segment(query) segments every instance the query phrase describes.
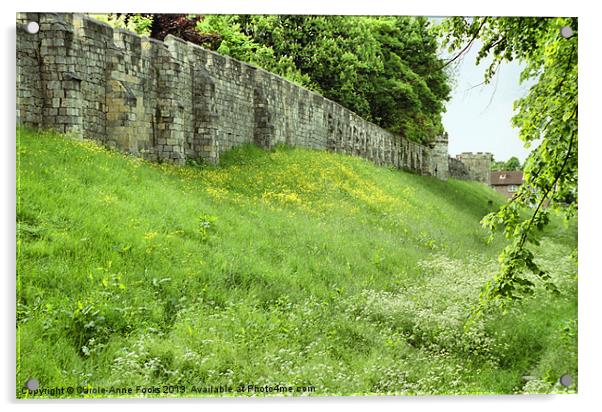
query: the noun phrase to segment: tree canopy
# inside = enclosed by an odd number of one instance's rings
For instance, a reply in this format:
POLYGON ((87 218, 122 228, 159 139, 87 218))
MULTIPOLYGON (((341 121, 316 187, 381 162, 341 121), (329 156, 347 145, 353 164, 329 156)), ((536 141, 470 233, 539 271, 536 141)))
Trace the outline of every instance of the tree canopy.
POLYGON ((492 163, 491 170, 494 171, 515 171, 522 170, 522 166, 519 159, 513 156, 506 161, 495 161, 492 163))
POLYGON ((532 292, 537 277, 548 287, 555 290, 548 274, 541 270, 529 245, 536 245, 542 228, 548 223, 550 210, 555 209, 570 217, 576 212, 578 201, 577 137, 578 107, 577 93, 578 31, 578 18, 502 17, 498 18, 488 17, 463 18, 455 17, 444 20, 441 26, 447 46, 452 50, 460 50, 457 56, 462 55, 478 38, 483 44, 477 56, 477 62, 489 57, 491 61, 485 73, 485 82, 490 82, 501 62, 518 60, 525 65, 521 75, 521 81, 532 78, 535 82, 526 96, 516 101, 513 125, 520 129, 519 135, 526 147, 534 147, 524 165, 524 183, 520 188, 513 200, 483 219, 484 226, 492 230, 501 229, 511 241, 500 256, 501 268, 483 292, 484 301, 494 300, 504 303, 532 292), (520 213, 528 206, 528 214, 520 213))

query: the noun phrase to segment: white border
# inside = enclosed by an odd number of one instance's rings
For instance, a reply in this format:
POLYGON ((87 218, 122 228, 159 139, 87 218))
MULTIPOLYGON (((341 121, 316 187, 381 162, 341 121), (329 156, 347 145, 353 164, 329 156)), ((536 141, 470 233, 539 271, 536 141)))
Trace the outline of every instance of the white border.
POLYGON ((50 1, 23 1, 2 3, 3 41, 3 59, 1 81, 6 94, 1 100, 3 121, 6 132, 1 144, 0 153, 4 158, 2 164, 2 245, 4 310, 1 345, 5 368, 0 376, 2 399, 6 406, 48 411, 70 409, 103 410, 107 408, 123 408, 142 407, 149 410, 161 410, 172 407, 194 410, 241 408, 252 410, 281 409, 305 410, 309 408, 330 409, 341 406, 347 410, 363 410, 374 407, 390 410, 418 410, 505 411, 519 409, 540 410, 588 410, 602 402, 597 396, 600 379, 600 321, 601 281, 600 264, 596 259, 600 247, 597 239, 602 231, 599 212, 600 162, 601 145, 599 103, 602 92, 600 85, 600 16, 589 2, 549 0, 545 1, 507 0, 496 2, 461 0, 372 0, 368 1, 320 0, 305 0, 293 3, 285 0, 220 0, 206 1, 106 0, 95 2, 78 0, 50 1), (579 27, 580 145, 579 276, 579 394, 559 396, 514 396, 379 398, 256 399, 148 400, 70 401, 20 402, 14 401, 15 375, 14 370, 15 234, 15 15, 17 11, 108 12, 155 12, 289 14, 425 15, 429 16, 470 15, 579 16, 579 27))

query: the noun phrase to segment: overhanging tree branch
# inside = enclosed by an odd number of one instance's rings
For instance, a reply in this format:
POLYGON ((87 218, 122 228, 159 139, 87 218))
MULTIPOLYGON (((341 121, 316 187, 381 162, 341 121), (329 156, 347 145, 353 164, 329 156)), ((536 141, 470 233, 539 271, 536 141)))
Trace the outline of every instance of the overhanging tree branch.
MULTIPOLYGON (((519 248, 522 248, 527 239, 527 235, 536 217, 548 196, 551 190, 555 187, 563 172, 570 157, 572 150, 575 135, 571 134, 568 147, 567 152, 563 160, 561 167, 556 174, 552 184, 547 187, 542 197, 539 202, 535 211, 531 217, 527 226, 526 230, 521 234, 521 238, 519 242, 519 248)), ((569 118, 574 118, 577 112, 577 107, 575 109, 569 118)))
POLYGON ((475 32, 473 36, 466 46, 455 56, 447 61, 441 66, 441 70, 456 60, 469 50, 472 45, 477 38, 481 30, 484 26, 488 19, 488 17, 484 17, 476 32, 475 32))

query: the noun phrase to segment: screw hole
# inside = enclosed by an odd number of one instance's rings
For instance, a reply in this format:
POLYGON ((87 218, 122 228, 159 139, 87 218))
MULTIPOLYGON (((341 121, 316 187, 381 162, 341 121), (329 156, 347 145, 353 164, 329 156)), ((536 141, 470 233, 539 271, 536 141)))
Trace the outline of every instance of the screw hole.
POLYGON ((37 390, 39 387, 39 382, 36 378, 32 378, 28 380, 27 381, 25 385, 28 390, 33 391, 37 390))
POLYGON ((35 34, 39 32, 40 27, 38 23, 36 22, 31 22, 27 23, 25 28, 27 32, 31 34, 35 34))
POLYGON ((559 380, 560 384, 566 387, 570 387, 573 381, 573 380, 571 376, 567 374, 563 375, 562 375, 559 380))
POLYGON ((564 26, 560 28, 560 32, 561 36, 565 38, 570 38, 572 35, 573 37, 573 31, 571 27, 567 26, 564 26))

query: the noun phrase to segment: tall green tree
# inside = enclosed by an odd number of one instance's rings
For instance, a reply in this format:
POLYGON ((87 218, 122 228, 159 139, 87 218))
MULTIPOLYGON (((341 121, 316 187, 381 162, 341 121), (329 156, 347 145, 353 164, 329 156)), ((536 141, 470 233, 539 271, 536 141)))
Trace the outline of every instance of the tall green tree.
POLYGON ((493 171, 514 171, 521 170, 522 168, 520 161, 517 157, 513 156, 506 161, 493 161, 491 169, 493 171))
POLYGON ((444 102, 450 98, 450 89, 447 72, 439 69, 441 65, 437 52, 439 47, 436 37, 431 33, 430 23, 425 17, 383 17, 373 19, 373 32, 380 46, 384 69, 369 81, 375 85, 370 90, 369 100, 372 112, 377 122, 382 126, 394 132, 413 137, 417 141, 425 142, 442 133, 441 113, 445 111, 444 102))
POLYGON ((577 18, 474 17, 476 18, 448 18, 441 24, 446 44, 460 56, 478 39, 483 43, 476 62, 490 57, 491 61, 485 73, 485 81, 489 82, 503 61, 519 60, 525 66, 520 80, 532 79, 534 83, 526 96, 516 101, 513 124, 520 129, 519 135, 527 148, 536 145, 524 164, 524 182, 513 200, 483 219, 484 226, 492 230, 501 229, 510 242, 500 256, 501 268, 486 287, 482 296, 485 301, 495 300, 503 304, 532 292, 538 278, 546 286, 555 289, 548 275, 537 264, 531 245, 537 245, 541 230, 549 221, 550 208, 561 210, 568 218, 576 213, 578 202, 578 173, 577 164, 578 130, 578 87, 578 23, 577 18), (520 212, 528 208, 528 215, 520 212))
POLYGON ((513 156, 505 163, 506 170, 513 171, 519 170, 521 169, 521 165, 519 160, 518 158, 513 156))

